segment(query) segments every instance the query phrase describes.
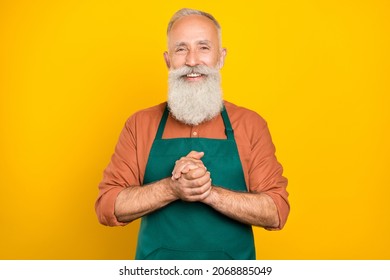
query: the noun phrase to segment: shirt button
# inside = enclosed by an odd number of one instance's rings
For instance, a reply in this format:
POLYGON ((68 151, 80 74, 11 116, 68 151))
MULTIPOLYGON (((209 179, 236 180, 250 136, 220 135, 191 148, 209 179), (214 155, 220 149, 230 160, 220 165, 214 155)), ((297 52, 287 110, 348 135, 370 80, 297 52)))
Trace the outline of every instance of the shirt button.
POLYGON ((195 130, 192 134, 193 136, 197 136, 198 134, 195 130))

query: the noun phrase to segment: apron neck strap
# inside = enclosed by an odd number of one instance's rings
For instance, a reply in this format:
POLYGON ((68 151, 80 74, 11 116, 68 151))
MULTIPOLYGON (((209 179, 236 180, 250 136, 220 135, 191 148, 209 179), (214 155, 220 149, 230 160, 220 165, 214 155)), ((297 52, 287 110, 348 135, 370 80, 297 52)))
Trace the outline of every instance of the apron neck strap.
POLYGON ((225 106, 223 106, 223 109, 221 113, 225 127, 225 132, 228 140, 230 140, 234 139, 234 135, 231 123, 226 110, 225 106))
POLYGON ((163 132, 168 118, 169 110, 168 112, 168 107, 166 106, 162 117, 159 124, 158 131, 157 131, 155 139, 162 139, 163 132))
MULTIPOLYGON (((224 105, 221 113, 225 127, 225 132, 228 140, 234 139, 233 129, 232 128, 231 123, 226 110, 225 107, 224 105)), ((157 131, 155 139, 162 139, 162 137, 169 114, 168 107, 166 106, 157 131)))

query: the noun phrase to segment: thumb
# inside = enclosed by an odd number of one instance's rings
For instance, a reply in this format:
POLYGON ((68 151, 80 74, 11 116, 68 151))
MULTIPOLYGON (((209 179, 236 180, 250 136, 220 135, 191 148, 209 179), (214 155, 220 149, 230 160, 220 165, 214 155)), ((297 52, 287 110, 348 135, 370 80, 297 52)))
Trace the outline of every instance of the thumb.
POLYGON ((200 159, 204 156, 204 152, 191 151, 186 157, 188 157, 196 159, 200 159))

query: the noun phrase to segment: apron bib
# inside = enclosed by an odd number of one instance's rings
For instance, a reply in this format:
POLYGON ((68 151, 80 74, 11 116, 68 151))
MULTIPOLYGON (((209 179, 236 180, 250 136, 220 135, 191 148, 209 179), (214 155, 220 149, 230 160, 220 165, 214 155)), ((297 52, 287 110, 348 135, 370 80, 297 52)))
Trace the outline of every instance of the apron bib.
MULTIPOLYGON (((136 259, 186 259, 255 259, 255 251, 252 227, 229 218, 207 205, 200 202, 188 202, 177 200, 158 210, 143 217, 141 222, 136 253, 136 259)), ((159 125, 149 156, 143 184, 154 182, 171 176, 176 160, 193 150, 205 152, 201 160, 210 172, 213 184, 230 190, 247 192, 243 171, 230 121, 225 109, 221 112, 226 130, 227 139, 187 138, 161 139, 169 113, 166 107, 159 125)))

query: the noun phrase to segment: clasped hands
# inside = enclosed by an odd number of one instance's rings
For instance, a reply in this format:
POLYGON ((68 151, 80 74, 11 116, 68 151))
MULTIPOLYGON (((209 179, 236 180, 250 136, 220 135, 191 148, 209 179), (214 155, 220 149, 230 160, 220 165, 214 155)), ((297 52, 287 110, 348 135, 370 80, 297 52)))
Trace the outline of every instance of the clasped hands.
POLYGON ((173 170, 170 184, 173 192, 176 197, 182 200, 191 202, 198 201, 204 201, 209 195, 211 191, 212 187, 210 173, 200 159, 204 156, 204 152, 191 151, 188 155, 177 160, 175 166, 173 170))

